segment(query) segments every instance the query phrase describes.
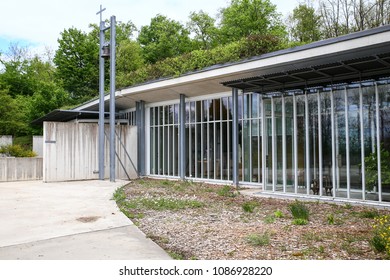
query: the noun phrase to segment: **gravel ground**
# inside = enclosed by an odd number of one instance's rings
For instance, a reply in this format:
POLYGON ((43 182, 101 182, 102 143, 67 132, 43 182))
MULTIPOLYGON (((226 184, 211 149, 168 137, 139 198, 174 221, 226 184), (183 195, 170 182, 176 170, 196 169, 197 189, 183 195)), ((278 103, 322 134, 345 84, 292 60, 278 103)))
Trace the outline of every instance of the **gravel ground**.
POLYGON ((309 219, 307 225, 295 225, 289 207, 295 201, 285 199, 267 198, 244 195, 242 190, 234 190, 226 186, 197 183, 147 179, 138 179, 127 185, 123 190, 125 199, 118 204, 124 213, 149 237, 177 259, 224 260, 245 260, 323 259, 329 260, 356 259, 372 260, 389 258, 386 254, 376 252, 370 244, 373 234, 374 217, 378 215, 390 214, 390 210, 378 209, 365 206, 356 206, 317 202, 303 202, 309 211, 309 219), (184 204, 177 205, 178 200, 184 204))

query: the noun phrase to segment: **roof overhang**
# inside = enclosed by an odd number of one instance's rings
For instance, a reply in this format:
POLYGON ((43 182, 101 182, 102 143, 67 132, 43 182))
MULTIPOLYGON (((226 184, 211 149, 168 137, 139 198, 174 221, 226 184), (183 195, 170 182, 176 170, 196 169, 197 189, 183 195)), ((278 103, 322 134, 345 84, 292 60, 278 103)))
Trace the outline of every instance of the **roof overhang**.
MULTIPOLYGON (((238 88, 245 91, 280 90, 292 87, 300 87, 312 84, 335 83, 339 81, 349 81, 390 75, 390 25, 378 28, 355 33, 302 46, 263 55, 238 62, 214 66, 175 78, 159 80, 118 90, 115 94, 117 110, 123 110, 134 107, 137 101, 143 101, 149 103, 180 99, 180 94, 190 97, 219 93, 228 91, 226 86, 238 88)), ((97 99, 76 108, 78 110, 98 110, 99 100, 97 99)), ((106 107, 108 108, 109 97, 108 94, 105 98, 106 107)))
MULTIPOLYGON (((44 121, 62 122, 66 122, 74 120, 99 119, 99 112, 95 111, 84 111, 64 110, 60 110, 58 109, 53 111, 38 119, 34 120, 31 124, 36 125, 42 125, 44 121)), ((105 114, 108 115, 108 113, 105 114)))

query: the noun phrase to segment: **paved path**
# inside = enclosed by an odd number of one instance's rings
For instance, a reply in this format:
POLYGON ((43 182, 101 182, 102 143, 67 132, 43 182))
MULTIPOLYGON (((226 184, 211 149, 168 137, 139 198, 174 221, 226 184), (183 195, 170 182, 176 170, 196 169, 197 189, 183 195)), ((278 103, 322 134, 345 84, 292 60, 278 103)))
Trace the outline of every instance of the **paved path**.
POLYGON ((171 259, 166 252, 145 236, 117 207, 115 201, 111 199, 115 190, 127 182, 122 181, 112 182, 95 180, 91 181, 65 182, 61 183, 45 183, 41 181, 13 182, 0 183, 0 259, 50 259, 63 260, 67 259, 76 260, 105 260, 109 259, 120 260, 158 260, 171 259))

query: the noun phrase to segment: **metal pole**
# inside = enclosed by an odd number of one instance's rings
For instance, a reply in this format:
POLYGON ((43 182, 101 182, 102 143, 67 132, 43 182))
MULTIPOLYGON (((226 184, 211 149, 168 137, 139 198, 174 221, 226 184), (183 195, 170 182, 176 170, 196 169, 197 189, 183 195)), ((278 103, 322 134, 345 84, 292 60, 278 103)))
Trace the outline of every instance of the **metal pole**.
POLYGON ((110 31, 110 181, 115 183, 115 87, 116 87, 115 83, 116 75, 115 71, 116 59, 116 20, 115 16, 111 16, 110 31))
POLYGON ((185 124, 186 111, 185 105, 186 107, 185 100, 185 96, 184 94, 180 94, 180 98, 179 113, 180 117, 179 130, 180 148, 179 146, 180 157, 179 174, 179 175, 182 180, 186 179, 185 178, 186 170, 186 145, 185 147, 186 142, 185 135, 186 137, 185 124))
POLYGON ((100 34, 99 32, 100 40, 99 65, 99 129, 98 133, 99 137, 98 141, 99 145, 98 151, 99 159, 99 180, 104 180, 104 150, 105 144, 104 125, 104 116, 105 112, 104 103, 104 85, 105 87, 104 79, 105 73, 104 71, 105 61, 102 55, 103 50, 102 49, 105 42, 104 30, 105 28, 104 22, 102 20, 102 12, 106 9, 102 9, 102 6, 100 6, 100 11, 97 13, 100 13, 100 34))
POLYGON ((238 159, 239 161, 238 154, 238 89, 233 88, 232 93, 233 104, 233 108, 232 139, 232 151, 233 157, 232 161, 233 175, 233 184, 238 187, 238 159))

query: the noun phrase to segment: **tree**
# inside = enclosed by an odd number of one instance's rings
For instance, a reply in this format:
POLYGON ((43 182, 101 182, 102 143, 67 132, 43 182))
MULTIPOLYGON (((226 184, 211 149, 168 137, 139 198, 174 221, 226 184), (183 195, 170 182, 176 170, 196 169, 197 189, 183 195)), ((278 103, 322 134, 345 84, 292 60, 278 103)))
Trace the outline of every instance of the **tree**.
POLYGON ((290 15, 289 20, 292 26, 291 27, 290 34, 293 40, 301 42, 306 42, 306 43, 321 40, 320 22, 321 24, 321 16, 317 15, 314 8, 308 6, 304 4, 300 4, 299 6, 294 9, 292 15, 290 15))
POLYGON ((221 10, 221 21, 220 28, 221 34, 220 39, 222 43, 237 41, 242 38, 251 35, 270 35, 284 36, 286 35, 285 28, 276 9, 276 5, 272 4, 269 0, 231 0, 230 6, 221 10))
POLYGON ((143 50, 145 60, 150 63, 154 63, 165 58, 177 56, 188 52, 192 50, 192 43, 189 37, 189 31, 182 25, 178 22, 161 15, 158 15, 151 19, 150 25, 142 27, 138 37, 138 40, 143 50))
POLYGON ((218 30, 215 24, 215 19, 211 17, 206 13, 201 10, 197 13, 195 12, 191 12, 189 18, 190 21, 187 24, 188 29, 195 34, 194 39, 198 46, 197 49, 210 49, 217 46, 218 42, 217 41, 217 34, 218 30))
POLYGON ((99 48, 97 43, 98 39, 91 35, 74 28, 71 28, 63 31, 59 40, 58 39, 59 47, 54 58, 54 62, 57 67, 57 78, 62 82, 64 89, 68 91, 71 97, 78 101, 85 101, 96 95, 99 91, 99 48))

